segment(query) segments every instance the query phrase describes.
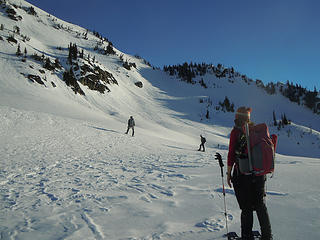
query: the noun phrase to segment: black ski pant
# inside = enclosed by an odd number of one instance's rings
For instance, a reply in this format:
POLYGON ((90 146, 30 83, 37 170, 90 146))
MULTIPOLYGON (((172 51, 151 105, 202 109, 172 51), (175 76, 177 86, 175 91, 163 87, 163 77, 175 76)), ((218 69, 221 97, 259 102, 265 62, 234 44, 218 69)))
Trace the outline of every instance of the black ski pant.
POLYGON ((132 136, 134 136, 134 127, 132 126, 130 127, 129 125, 126 132, 127 135, 131 127, 132 131, 132 136))
POLYGON ((205 148, 204 143, 201 143, 199 147, 198 152, 199 150, 200 152, 202 147, 204 149, 202 151, 205 152, 205 148))
POLYGON ((273 240, 272 236, 270 220, 265 202, 265 186, 266 176, 259 176, 238 174, 234 174, 232 180, 235 192, 236 197, 241 211, 241 234, 243 240, 253 240, 252 232, 253 224, 253 212, 256 211, 260 226, 261 230, 262 240, 273 240))

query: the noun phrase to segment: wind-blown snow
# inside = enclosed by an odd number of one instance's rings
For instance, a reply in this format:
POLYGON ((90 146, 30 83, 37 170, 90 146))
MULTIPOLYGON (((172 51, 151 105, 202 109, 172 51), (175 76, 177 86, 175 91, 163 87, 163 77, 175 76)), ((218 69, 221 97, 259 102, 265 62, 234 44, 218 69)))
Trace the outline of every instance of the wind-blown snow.
MULTIPOLYGON (((20 42, 22 51, 26 45, 30 55, 37 49, 49 56, 67 57, 67 51, 56 50, 57 45, 66 48, 70 42, 74 42, 89 52, 117 79, 120 85, 110 85, 111 92, 103 94, 92 91, 81 85, 86 96, 77 95, 61 80, 61 76, 46 70, 44 74, 39 73, 40 64, 27 58, 27 63, 21 62, 15 54, 17 45, 0 40, 0 137, 0 227, 1 239, 187 239, 223 239, 226 230, 220 169, 213 155, 219 151, 225 160, 227 155, 229 134, 232 128, 234 113, 212 111, 210 120, 200 120, 206 108, 199 100, 210 98, 216 104, 227 96, 237 106, 248 105, 253 108, 252 121, 269 123, 271 133, 279 135, 275 173, 267 182, 267 203, 275 239, 318 239, 320 235, 319 205, 320 137, 319 117, 302 106, 295 105, 279 95, 270 96, 253 84, 249 86, 239 79, 233 83, 207 75, 202 78, 208 83, 215 83, 215 87, 204 89, 197 85, 189 85, 174 78, 159 70, 154 70, 138 59, 125 55, 137 64, 137 68, 129 71, 123 68, 117 56, 105 56, 93 51, 95 37, 89 33, 89 40, 78 39, 75 33, 53 28, 52 16, 35 7, 39 17, 30 16, 23 9, 15 9, 24 19, 18 22, 8 19, 2 10, 0 20, 7 30, 0 31, 0 35, 5 39, 14 25, 18 25, 22 33, 30 37, 30 42, 20 42), (272 111, 279 115, 284 113, 292 120, 292 124, 279 131, 272 124, 272 111), (46 78, 45 86, 29 82, 21 73, 34 73, 46 78), (135 137, 125 134, 127 120, 131 114, 136 120, 135 137), (198 152, 201 133, 207 138, 206 152, 198 152), (144 84, 142 89, 133 84, 139 80, 144 84), (51 80, 57 87, 50 85, 51 80)), ((240 212, 232 189, 226 188, 226 198, 229 230, 240 232, 240 212)), ((57 20, 75 31, 86 32, 83 28, 57 20)), ((26 1, 14 1, 17 5, 30 6, 26 1)), ((255 218, 255 229, 259 228, 255 218)))

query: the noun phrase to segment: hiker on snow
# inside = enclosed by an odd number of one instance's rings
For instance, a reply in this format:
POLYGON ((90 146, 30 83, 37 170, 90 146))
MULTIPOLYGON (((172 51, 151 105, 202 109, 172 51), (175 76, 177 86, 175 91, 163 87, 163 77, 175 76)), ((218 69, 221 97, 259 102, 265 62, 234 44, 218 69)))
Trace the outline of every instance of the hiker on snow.
POLYGON ((132 136, 134 136, 134 130, 135 122, 133 118, 133 116, 130 116, 130 117, 128 121, 128 125, 126 133, 127 135, 131 127, 132 131, 132 136))
POLYGON ((202 147, 204 149, 201 151, 206 152, 205 151, 205 149, 204 145, 206 141, 206 138, 201 135, 200 134, 201 139, 201 143, 199 147, 198 152, 199 150, 200 152, 202 147))
POLYGON ((242 158, 243 156, 248 154, 246 142, 244 146, 240 144, 241 140, 239 139, 244 132, 244 126, 247 122, 250 125, 254 125, 250 120, 251 108, 241 107, 237 110, 235 117, 235 125, 230 135, 228 158, 227 163, 228 167, 227 176, 227 182, 230 187, 233 185, 237 201, 241 210, 241 235, 243 240, 253 240, 252 232, 253 224, 253 211, 256 211, 261 230, 261 240, 273 240, 271 226, 267 209, 265 202, 265 187, 266 175, 256 176, 252 173, 246 174, 241 173, 239 169, 239 163, 237 159, 242 158), (231 174, 233 168, 233 173, 231 174))

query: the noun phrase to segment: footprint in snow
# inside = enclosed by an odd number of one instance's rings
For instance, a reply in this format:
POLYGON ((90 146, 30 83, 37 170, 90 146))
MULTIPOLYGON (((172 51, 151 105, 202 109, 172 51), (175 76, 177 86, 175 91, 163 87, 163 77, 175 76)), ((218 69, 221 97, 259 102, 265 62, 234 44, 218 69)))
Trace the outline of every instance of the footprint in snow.
POLYGON ((223 229, 224 229, 225 226, 223 220, 221 219, 207 219, 202 222, 195 224, 195 227, 203 228, 210 232, 219 231, 223 229))

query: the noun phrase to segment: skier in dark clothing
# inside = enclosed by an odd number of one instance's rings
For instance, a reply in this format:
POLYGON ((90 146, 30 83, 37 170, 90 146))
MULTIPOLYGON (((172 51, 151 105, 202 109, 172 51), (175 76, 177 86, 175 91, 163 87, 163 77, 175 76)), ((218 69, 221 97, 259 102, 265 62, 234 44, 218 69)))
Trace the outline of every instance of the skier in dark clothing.
POLYGON ((245 147, 241 146, 240 141, 240 136, 243 131, 245 123, 253 124, 250 120, 250 116, 251 108, 241 107, 236 111, 235 121, 235 125, 230 135, 230 139, 228 157, 227 166, 228 164, 227 178, 228 184, 231 188, 233 183, 233 185, 237 201, 241 210, 241 232, 242 240, 253 240, 252 230, 253 224, 253 212, 256 211, 261 230, 261 240, 273 240, 271 226, 267 209, 265 202, 265 187, 266 175, 256 176, 253 174, 244 174, 240 173, 239 167, 237 162, 239 158, 247 153, 247 148, 245 143, 245 147), (231 174, 233 168, 233 173, 231 174))
POLYGON ((128 121, 128 125, 126 133, 127 135, 131 127, 132 131, 132 136, 134 136, 134 130, 135 122, 133 118, 133 116, 130 116, 130 117, 128 121))
POLYGON ((200 134, 201 139, 201 143, 199 147, 198 152, 199 150, 200 152, 202 147, 204 149, 201 151, 206 152, 205 151, 205 146, 204 145, 206 141, 206 138, 201 135, 200 134))

